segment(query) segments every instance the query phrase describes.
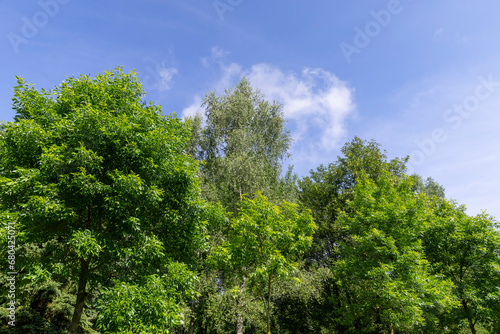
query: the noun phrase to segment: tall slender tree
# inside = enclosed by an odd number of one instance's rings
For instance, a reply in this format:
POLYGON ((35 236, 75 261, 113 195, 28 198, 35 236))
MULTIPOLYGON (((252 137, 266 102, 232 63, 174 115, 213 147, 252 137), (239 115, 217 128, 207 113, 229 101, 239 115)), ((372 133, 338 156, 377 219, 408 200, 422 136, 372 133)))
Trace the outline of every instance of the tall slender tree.
MULTIPOLYGON (((280 104, 268 102, 258 90, 254 90, 247 79, 243 78, 233 89, 225 90, 224 95, 217 95, 215 91, 208 93, 205 97, 202 105, 205 109, 204 119, 200 114, 188 121, 192 126, 192 142, 189 152, 204 163, 201 168, 205 196, 209 201, 220 202, 226 209, 235 213, 238 209, 237 203, 242 199, 243 195, 252 196, 256 191, 260 191, 271 200, 278 200, 281 182, 287 182, 281 178, 283 159, 289 156, 287 152, 292 140, 289 132, 285 127, 284 113, 280 104)), ((280 196, 288 196, 282 192, 280 196)))
MULTIPOLYGON (((257 90, 253 89, 247 79, 243 78, 234 88, 225 90, 222 95, 212 92, 208 93, 203 100, 204 115, 197 115, 186 120, 191 127, 191 145, 188 152, 201 162, 200 172, 202 183, 202 195, 211 202, 220 202, 224 209, 231 213, 237 214, 240 201, 245 197, 251 199, 258 190, 273 203, 278 203, 285 199, 292 201, 297 199, 296 177, 290 167, 286 174, 282 177, 282 166, 292 140, 289 132, 285 127, 285 120, 282 106, 276 102, 271 103, 257 90)), ((232 311, 226 314, 236 314, 237 332, 242 334, 245 323, 255 312, 250 311, 259 307, 247 292, 246 280, 238 282, 240 294, 235 298, 226 299, 227 306, 232 311)), ((212 289, 204 286, 203 291, 215 291, 225 284, 229 284, 234 278, 228 270, 218 274, 212 273, 212 277, 216 276, 220 279, 204 282, 212 285, 212 289)), ((220 299, 218 295, 212 293, 201 298, 196 305, 219 305, 218 302, 207 302, 211 299, 220 299)), ((228 225, 221 232, 222 238, 215 238, 221 241, 227 239, 228 225)), ((216 311, 203 310, 205 316, 216 311)), ((220 323, 220 317, 211 321, 220 323)), ((205 271, 211 271, 205 266, 205 271)))

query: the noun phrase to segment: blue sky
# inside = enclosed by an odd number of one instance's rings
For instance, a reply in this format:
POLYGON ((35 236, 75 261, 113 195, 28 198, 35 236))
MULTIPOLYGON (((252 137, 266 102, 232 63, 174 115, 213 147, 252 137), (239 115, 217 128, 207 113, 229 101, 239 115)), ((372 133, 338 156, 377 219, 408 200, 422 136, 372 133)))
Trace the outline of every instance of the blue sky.
POLYGON ((335 161, 342 145, 356 136, 378 141, 391 157, 411 156, 409 170, 425 177, 430 176, 445 186, 448 196, 467 206, 472 215, 484 210, 500 218, 500 134, 500 33, 500 3, 492 0, 430 1, 405 0, 339 1, 323 0, 307 1, 193 0, 94 1, 88 0, 2 1, 0 5, 0 120, 11 121, 14 115, 10 104, 16 74, 40 88, 52 89, 69 75, 95 74, 121 66, 127 71, 135 68, 145 85, 148 99, 162 105, 165 113, 175 112, 180 117, 200 111, 200 101, 206 92, 232 87, 244 74, 269 99, 281 102, 295 140, 292 150, 294 170, 302 177, 319 165, 335 161))

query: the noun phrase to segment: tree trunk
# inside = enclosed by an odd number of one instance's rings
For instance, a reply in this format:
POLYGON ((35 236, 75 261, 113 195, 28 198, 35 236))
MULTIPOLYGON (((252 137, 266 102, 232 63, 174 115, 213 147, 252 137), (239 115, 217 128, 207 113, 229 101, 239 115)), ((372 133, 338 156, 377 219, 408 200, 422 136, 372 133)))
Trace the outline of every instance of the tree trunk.
POLYGON ((266 311, 267 315, 267 333, 270 334, 271 334, 270 327, 270 309, 271 291, 271 275, 269 275, 268 278, 268 291, 267 310, 266 311))
POLYGON ((472 334, 476 334, 477 333, 476 330, 475 325, 470 314, 470 310, 469 309, 466 301, 464 300, 461 301, 461 302, 467 317, 470 329, 472 334))
POLYGON ((189 331, 188 329, 188 334, 193 334, 195 320, 196 319, 192 316, 190 320, 189 331))
POLYGON ((69 334, 76 334, 78 330, 85 302, 89 294, 86 291, 86 287, 88 278, 89 260, 88 262, 81 258, 81 266, 78 285, 78 289, 75 307, 70 327, 69 334))
POLYGON ((237 334, 244 334, 243 327, 243 317, 241 316, 239 316, 237 322, 237 334))
MULTIPOLYGON (((237 324, 237 334, 244 334, 244 327, 243 329, 244 322, 243 317, 240 315, 238 315, 237 324)), ((243 282, 241 287, 242 289, 243 292, 246 286, 246 279, 247 278, 243 277, 243 282)), ((238 309, 238 313, 240 312, 241 308, 241 302, 239 302, 238 309)))

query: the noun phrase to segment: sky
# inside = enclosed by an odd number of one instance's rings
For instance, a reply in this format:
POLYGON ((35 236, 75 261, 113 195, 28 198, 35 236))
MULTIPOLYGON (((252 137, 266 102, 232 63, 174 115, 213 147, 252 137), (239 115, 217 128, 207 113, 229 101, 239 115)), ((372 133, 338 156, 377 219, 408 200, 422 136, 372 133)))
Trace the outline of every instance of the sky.
POLYGON ((356 137, 379 142, 389 158, 410 156, 408 172, 432 178, 445 187, 447 196, 467 206, 469 214, 477 214, 483 211, 500 218, 500 64, 500 2, 491 0, 430 1, 406 0, 312 1, 286 0, 182 0, 103 1, 89 0, 25 0, 0 2, 0 120, 13 121, 12 99, 17 75, 39 88, 52 89, 69 76, 94 75, 122 66, 126 72, 135 69, 146 90, 146 98, 162 106, 165 114, 175 113, 179 118, 202 112, 201 101, 205 94, 214 90, 219 94, 233 86, 244 76, 269 100, 281 103, 294 141, 291 150, 293 168, 302 178, 321 164, 328 165, 336 160, 342 146, 356 137))

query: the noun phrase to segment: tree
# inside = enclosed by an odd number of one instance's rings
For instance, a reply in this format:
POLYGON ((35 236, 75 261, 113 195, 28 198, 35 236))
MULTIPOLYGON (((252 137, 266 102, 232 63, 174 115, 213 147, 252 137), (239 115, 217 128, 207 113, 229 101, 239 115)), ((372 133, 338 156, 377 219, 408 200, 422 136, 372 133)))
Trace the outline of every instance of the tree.
MULTIPOLYGON (((365 141, 355 137, 352 141, 345 144, 341 149, 342 155, 338 157, 336 161, 326 166, 321 165, 308 176, 299 181, 300 192, 299 197, 303 205, 311 209, 318 227, 312 246, 307 255, 308 270, 315 271, 319 268, 329 268, 334 269, 344 259, 345 253, 340 249, 341 245, 349 245, 352 241, 352 231, 344 227, 345 221, 338 220, 340 213, 355 215, 357 209, 349 204, 354 200, 356 187, 359 183, 361 178, 369 180, 377 184, 381 178, 387 178, 388 174, 396 180, 405 180, 407 158, 388 160, 386 152, 381 150, 380 145, 374 141, 365 141)), ((316 328, 322 328, 327 331, 349 332, 354 324, 360 328, 363 324, 337 320, 344 319, 346 303, 353 292, 340 284, 338 279, 327 279, 323 280, 321 297, 293 308, 300 310, 305 309, 307 314, 316 314, 315 318, 310 317, 316 328)), ((415 193, 423 193, 431 195, 444 196, 444 189, 430 178, 425 183, 419 175, 414 175, 411 179, 404 182, 414 181, 411 189, 415 193)), ((423 308, 423 314, 427 314, 427 308, 423 308)))
POLYGON ((397 159, 387 160, 386 152, 381 150, 379 144, 372 140, 368 142, 356 137, 350 142, 345 144, 341 150, 343 156, 337 157, 337 161, 330 164, 326 167, 322 165, 298 182, 300 190, 299 199, 307 207, 311 209, 319 230, 315 235, 313 244, 308 255, 310 263, 317 263, 322 266, 328 265, 331 261, 335 260, 335 250, 338 240, 344 237, 341 230, 336 226, 336 221, 339 210, 344 209, 348 200, 352 199, 355 185, 362 174, 373 180, 377 180, 385 171, 400 178, 406 170, 405 163, 407 159, 397 159))
POLYGON ((279 330, 278 332, 283 334, 306 333, 338 333, 335 324, 336 318, 333 311, 325 301, 328 295, 331 299, 333 295, 331 291, 325 290, 325 282, 330 281, 332 277, 331 271, 327 268, 321 268, 313 270, 309 267, 308 270, 301 269, 296 272, 297 280, 288 280, 276 285, 274 303, 274 322, 279 330))
POLYGON ((281 165, 291 143, 291 136, 284 126, 285 122, 282 106, 276 103, 269 103, 259 92, 252 89, 248 80, 244 78, 231 90, 225 90, 224 95, 217 96, 215 92, 211 92, 206 95, 202 105, 205 109, 205 118, 202 123, 201 115, 188 119, 192 129, 192 140, 189 152, 198 159, 204 162, 201 167, 204 195, 209 201, 222 203, 225 208, 231 212, 236 212, 238 208, 237 204, 242 198, 244 194, 251 196, 257 191, 261 192, 272 200, 281 201, 278 195, 281 181, 281 165))
POLYGON ((360 176, 354 190, 353 197, 340 212, 337 221, 339 228, 345 230, 348 237, 340 240, 337 248, 338 260, 333 263, 332 270, 342 289, 342 300, 344 312, 341 321, 350 327, 350 332, 364 332, 368 333, 381 332, 414 332, 425 324, 425 313, 430 309, 442 310, 453 305, 451 294, 451 283, 432 274, 430 264, 425 258, 420 237, 429 223, 428 197, 424 195, 416 195, 412 190, 412 178, 397 178, 385 171, 375 182, 365 175, 360 176))
POLYGON ((445 198, 445 191, 444 187, 435 182, 433 178, 429 177, 424 181, 420 175, 414 174, 410 176, 413 178, 413 186, 412 188, 414 192, 419 193, 424 193, 430 196, 436 196, 441 198, 445 198))
MULTIPOLYGON (((306 269, 312 272, 324 268, 328 268, 339 259, 337 249, 340 241, 349 237, 347 231, 339 226, 337 219, 339 212, 346 208, 347 202, 353 198, 354 188, 361 175, 365 174, 371 179, 376 180, 386 172, 401 178, 406 170, 405 163, 406 159, 397 159, 388 160, 386 152, 381 150, 380 145, 374 141, 365 141, 355 137, 352 141, 345 144, 341 149, 342 155, 327 166, 320 165, 315 171, 311 170, 310 175, 298 181, 299 189, 299 199, 302 204, 311 210, 318 228, 314 236, 312 245, 306 255, 306 269)), ((336 319, 342 316, 344 312, 341 303, 341 288, 333 278, 329 277, 322 280, 321 297, 293 308, 293 310, 300 310, 309 314, 316 314, 311 318, 311 327, 320 328, 326 332, 344 332, 348 330, 345 326, 338 322, 334 323, 331 319, 336 319)), ((300 302, 299 298, 295 303, 300 302)))
POLYGON ((270 333, 270 322, 271 300, 274 285, 292 275, 297 268, 298 256, 304 253, 310 245, 314 231, 316 227, 308 209, 300 212, 297 205, 284 201, 280 207, 274 205, 258 192, 253 199, 244 198, 240 203, 240 210, 239 217, 233 220, 227 240, 215 252, 213 256, 219 263, 233 271, 243 280, 247 280, 248 288, 264 302, 266 313, 267 332, 270 333))
MULTIPOLYGON (((268 102, 260 92, 252 89, 248 80, 244 78, 234 88, 226 90, 221 96, 212 91, 206 95, 201 106, 205 108, 204 117, 199 115, 185 119, 191 130, 191 144, 188 150, 190 155, 201 161, 200 176, 204 198, 213 203, 221 203, 222 207, 230 213, 238 213, 238 203, 245 195, 249 198, 257 191, 261 192, 274 203, 278 203, 282 200, 295 201, 297 197, 296 177, 291 169, 282 177, 282 164, 291 142, 290 134, 286 128, 281 104, 268 102)), ((205 307, 198 318, 205 323, 209 322, 214 326, 221 321, 220 317, 210 316, 208 314, 221 314, 228 315, 227 319, 233 319, 229 314, 239 315, 236 324, 238 333, 243 332, 244 320, 256 312, 250 311, 257 307, 253 301, 244 299, 249 295, 244 293, 244 283, 240 288, 241 296, 225 300, 223 311, 205 308, 222 306, 216 291, 233 279, 228 272, 213 272, 219 270, 203 263, 203 272, 214 279, 202 282, 205 294, 194 304, 197 312, 201 311, 200 306, 205 307)), ((226 237, 227 225, 220 232, 213 245, 226 237)))
POLYGON ((159 106, 143 101, 144 92, 134 73, 126 74, 119 68, 92 78, 88 76, 70 77, 53 90, 37 90, 19 78, 15 89, 13 106, 17 113, 14 122, 5 123, 0 139, 0 200, 10 212, 19 212, 19 230, 35 247, 52 243, 56 246, 47 251, 52 266, 57 265, 60 277, 67 277, 78 285, 70 329, 70 333, 77 333, 84 306, 91 292, 98 287, 111 284, 113 280, 133 282, 143 276, 165 273, 165 261, 188 261, 196 252, 201 231, 197 217, 198 186, 195 176, 197 165, 185 152, 189 138, 189 128, 173 115, 164 117, 159 106))
POLYGON ((459 206, 454 202, 443 200, 436 200, 433 207, 434 217, 430 226, 425 232, 422 239, 427 258, 433 265, 434 272, 451 280, 454 285, 453 292, 461 306, 452 310, 448 313, 440 315, 442 325, 458 330, 462 327, 469 327, 471 333, 476 334, 478 326, 486 327, 491 333, 500 331, 500 257, 500 234, 497 223, 485 213, 474 216, 468 216, 465 211, 465 207, 459 206))

